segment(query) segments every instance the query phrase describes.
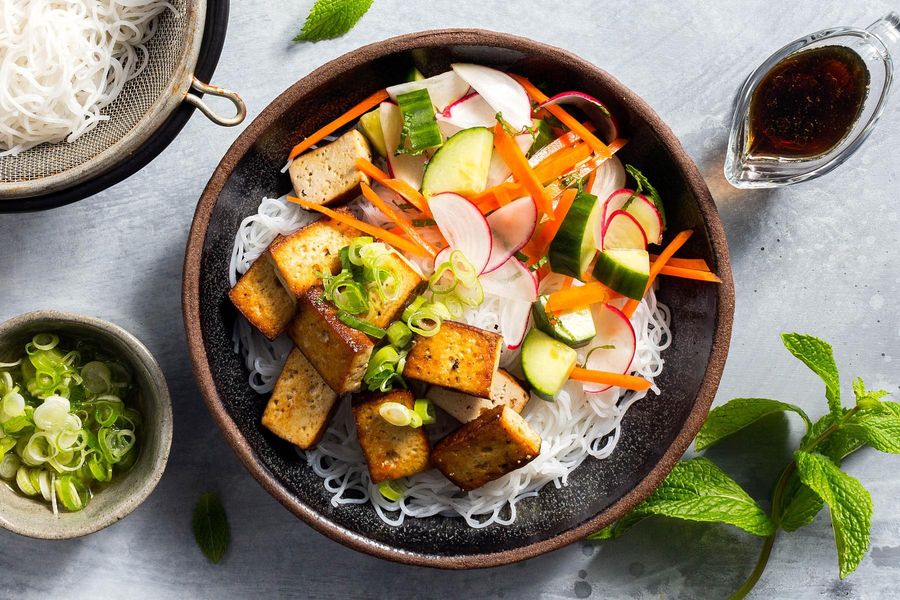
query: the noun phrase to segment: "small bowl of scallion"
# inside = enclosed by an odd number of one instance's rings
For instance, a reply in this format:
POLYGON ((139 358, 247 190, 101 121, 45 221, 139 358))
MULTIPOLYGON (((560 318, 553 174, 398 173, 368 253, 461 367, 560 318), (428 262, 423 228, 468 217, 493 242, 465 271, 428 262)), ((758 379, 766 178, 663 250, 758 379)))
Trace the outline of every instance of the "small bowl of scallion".
POLYGON ((154 357, 140 341, 119 326, 91 317, 55 311, 41 311, 25 314, 0 324, 0 526, 14 532, 41 539, 66 539, 89 534, 124 518, 145 500, 162 476, 169 454, 172 435, 172 409, 166 381, 154 357))

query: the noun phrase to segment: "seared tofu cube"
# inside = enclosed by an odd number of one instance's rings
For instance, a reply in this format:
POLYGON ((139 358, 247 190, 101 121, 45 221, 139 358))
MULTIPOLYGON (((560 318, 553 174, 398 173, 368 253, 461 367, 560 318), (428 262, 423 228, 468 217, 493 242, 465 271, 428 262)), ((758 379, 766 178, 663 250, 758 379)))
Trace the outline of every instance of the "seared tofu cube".
POLYGON ((521 413, 530 398, 529 393, 507 371, 499 369, 494 376, 489 399, 481 398, 439 387, 433 387, 429 390, 427 395, 435 404, 460 422, 466 423, 477 418, 484 412, 502 405, 508 406, 517 413, 521 413))
POLYGON ((246 319, 270 340, 275 338, 282 333, 294 315, 295 309, 295 297, 284 288, 279 279, 268 251, 257 259, 229 292, 229 297, 236 308, 243 314, 246 319))
POLYGON ((392 425, 379 414, 380 406, 388 402, 397 402, 412 410, 414 406, 414 395, 406 390, 395 390, 387 393, 370 394, 361 398, 354 403, 353 410, 360 446, 365 456, 371 478, 374 483, 410 476, 428 469, 430 465, 429 458, 429 441, 422 427, 416 428, 392 425))
POLYGON ((344 324, 339 320, 337 309, 325 300, 322 286, 317 286, 309 289, 298 301, 298 313, 288 328, 288 333, 294 342, 333 391, 338 394, 342 394, 357 391, 361 386, 366 367, 374 347, 373 341, 365 334, 344 324))
POLYGON ((371 161, 372 155, 368 142, 362 133, 355 129, 346 133, 333 142, 301 155, 292 162, 289 172, 296 195, 305 200, 322 205, 333 205, 351 199, 359 194, 361 183, 370 183, 369 177, 356 169, 355 160, 361 158, 371 161))
POLYGON ((294 348, 290 353, 263 414, 262 424, 279 437, 290 442, 303 449, 311 448, 321 439, 325 432, 338 396, 325 382, 299 349, 294 348))
POLYGON ((409 378, 450 389, 481 398, 490 398, 493 378, 499 363, 502 340, 500 335, 467 325, 445 320, 436 335, 430 337, 416 336, 407 359, 403 375, 409 378))
POLYGON ((340 249, 348 245, 359 233, 356 229, 330 219, 321 219, 287 236, 280 236, 273 241, 268 250, 277 268, 279 276, 285 287, 297 297, 301 296, 312 286, 319 283, 321 273, 328 272, 334 274, 341 270, 340 249))
POLYGON ((506 406, 497 406, 456 430, 438 443, 431 454, 433 463, 447 478, 463 490, 467 491, 475 489, 525 465, 540 454, 541 438, 518 413, 506 406))
POLYGON ((385 262, 385 266, 392 269, 399 279, 396 297, 392 300, 382 300, 380 295, 374 291, 369 293, 370 310, 363 318, 379 327, 385 327, 395 320, 407 305, 411 297, 422 287, 424 280, 420 273, 399 254, 392 252, 385 262))

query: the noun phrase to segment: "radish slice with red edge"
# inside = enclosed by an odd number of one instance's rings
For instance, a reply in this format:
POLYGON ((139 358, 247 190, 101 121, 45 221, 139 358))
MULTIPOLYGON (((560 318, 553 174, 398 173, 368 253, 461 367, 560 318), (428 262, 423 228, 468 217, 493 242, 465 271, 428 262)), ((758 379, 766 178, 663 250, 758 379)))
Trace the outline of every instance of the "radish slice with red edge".
MULTIPOLYGON (((597 334, 586 357, 584 367, 588 369, 623 374, 629 373, 636 350, 636 337, 634 329, 628 317, 620 310, 607 304, 603 304, 592 310, 597 334)), ((585 382, 582 387, 586 393, 598 393, 608 390, 612 386, 600 384, 585 382)))
POLYGON ((647 237, 641 226, 632 214, 623 210, 619 210, 613 213, 603 229, 602 242, 602 249, 639 249, 643 250, 647 248, 647 237))
POLYGON ((466 95, 470 85, 452 71, 448 71, 422 80, 398 84, 385 89, 393 101, 399 95, 422 89, 428 90, 430 98, 437 111, 443 111, 448 106, 466 95))
POLYGON ((541 106, 554 105, 571 105, 581 110, 595 126, 600 136, 607 144, 618 138, 619 129, 615 119, 603 103, 588 94, 577 91, 569 91, 557 94, 545 101, 541 106))
POLYGON ((450 65, 454 72, 480 94, 495 113, 501 113, 504 120, 518 132, 532 126, 532 108, 528 95, 522 86, 506 73, 480 65, 460 63, 450 65))
POLYGON ((461 251, 472 265, 476 273, 481 273, 487 264, 491 254, 492 242, 491 230, 486 219, 474 205, 462 196, 449 192, 433 195, 428 201, 429 209, 438 228, 452 249, 461 251))
POLYGON ((535 230, 538 218, 538 213, 533 200, 529 195, 517 199, 491 213, 487 218, 492 234, 492 246, 490 258, 483 272, 488 273, 496 269, 512 258, 516 252, 527 244, 535 230))
POLYGON ((474 93, 464 97, 447 107, 443 112, 436 115, 437 120, 445 122, 462 129, 474 127, 492 127, 496 122, 496 112, 484 99, 481 95, 474 93))
POLYGON ((520 346, 527 332, 531 313, 532 302, 511 299, 504 302, 501 308, 499 319, 499 323, 504 342, 508 349, 514 350, 520 346))
POLYGON ((593 184, 589 192, 603 202, 607 199, 616 191, 624 188, 626 181, 626 173, 620 160, 616 156, 612 156, 597 168, 593 184))
POLYGON ((479 279, 486 294, 489 294, 510 300, 517 300, 529 303, 534 302, 538 296, 538 283, 532 272, 516 258, 511 258, 489 273, 482 274, 479 279))
POLYGON ((643 195, 639 195, 630 189, 620 189, 609 196, 604 204, 601 222, 606 223, 616 211, 625 210, 635 218, 643 230, 649 243, 658 244, 662 242, 662 220, 659 212, 654 203, 643 195))
POLYGON ((402 180, 417 190, 421 187, 424 174, 425 162, 427 158, 425 154, 417 155, 403 154, 397 155, 396 150, 399 145, 402 128, 402 116, 398 106, 384 101, 379 108, 380 120, 387 150, 387 160, 392 177, 402 180))

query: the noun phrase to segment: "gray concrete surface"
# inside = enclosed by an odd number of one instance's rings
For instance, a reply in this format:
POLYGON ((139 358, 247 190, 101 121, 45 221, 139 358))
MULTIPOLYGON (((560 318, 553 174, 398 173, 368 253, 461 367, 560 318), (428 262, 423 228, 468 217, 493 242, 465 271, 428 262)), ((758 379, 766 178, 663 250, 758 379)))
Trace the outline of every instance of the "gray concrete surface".
MULTIPOLYGON (((209 598, 256 597, 353 598, 722 598, 737 587, 753 566, 760 541, 730 527, 659 520, 642 525, 618 542, 576 545, 515 566, 472 572, 443 572, 399 566, 356 553, 310 530, 263 491, 238 463, 203 406, 190 372, 181 322, 180 290, 182 254, 195 203, 214 167, 240 130, 219 130, 197 114, 172 146, 137 176, 84 202, 47 213, 0 217, 1 320, 38 307, 80 311, 111 320, 136 333, 160 359, 171 386, 177 425, 169 469, 152 497, 128 519, 86 539, 59 543, 31 541, 0 530, 0 598, 209 598), (189 514, 199 493, 219 489, 231 520, 232 548, 222 564, 213 567, 195 548, 189 514)), ((848 393, 851 375, 898 393, 900 267, 895 256, 900 235, 896 149, 900 142, 900 98, 894 97, 877 131, 852 161, 823 179, 779 191, 739 192, 727 186, 721 172, 732 95, 746 74, 773 50, 801 34, 838 24, 866 25, 892 8, 887 2, 774 2, 738 0, 701 3, 470 0, 415 2, 378 0, 357 28, 342 39, 316 44, 291 44, 312 0, 235 0, 216 83, 241 91, 253 117, 284 88, 324 62, 365 43, 416 30, 456 26, 482 27, 511 32, 568 48, 611 72, 645 98, 668 122, 700 166, 718 202, 730 241, 737 289, 737 310, 731 351, 717 402, 736 396, 769 396, 797 402, 816 417, 824 412, 821 383, 782 350, 777 333, 796 329, 833 341, 848 393)), ((808 528, 779 539, 756 598, 896 598, 900 577, 900 460, 868 450, 849 460, 848 469, 871 489, 875 505, 871 551, 855 574, 840 583, 830 525, 825 512, 808 528)), ((785 439, 797 439, 797 422, 771 422, 710 454, 760 498, 787 457, 785 439)))

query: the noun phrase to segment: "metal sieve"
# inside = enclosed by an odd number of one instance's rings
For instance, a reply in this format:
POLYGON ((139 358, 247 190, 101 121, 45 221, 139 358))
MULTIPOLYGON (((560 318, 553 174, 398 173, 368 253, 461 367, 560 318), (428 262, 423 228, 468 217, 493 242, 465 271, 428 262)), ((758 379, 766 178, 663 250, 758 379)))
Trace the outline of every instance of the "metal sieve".
POLYGON ((148 43, 149 61, 144 71, 126 84, 121 94, 104 111, 110 118, 72 143, 64 142, 40 145, 14 156, 0 157, 0 211, 4 199, 26 198, 60 191, 77 185, 104 173, 128 158, 151 137, 154 133, 184 101, 193 105, 214 122, 223 126, 237 126, 246 117, 246 107, 238 94, 200 81, 194 75, 202 41, 206 17, 207 0, 169 0, 178 12, 166 11, 159 16, 158 30, 148 43), (224 97, 234 104, 237 113, 232 117, 221 117, 210 108, 194 92, 224 97))

